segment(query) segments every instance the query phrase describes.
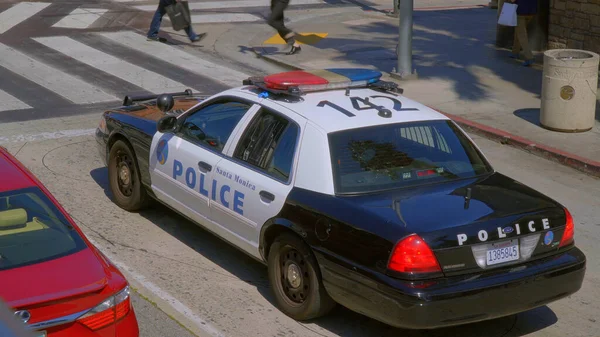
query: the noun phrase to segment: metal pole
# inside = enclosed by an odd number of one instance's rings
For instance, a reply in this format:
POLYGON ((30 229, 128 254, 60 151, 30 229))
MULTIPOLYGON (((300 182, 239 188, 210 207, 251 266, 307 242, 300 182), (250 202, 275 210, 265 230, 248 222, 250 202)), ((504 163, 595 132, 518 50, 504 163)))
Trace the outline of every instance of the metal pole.
POLYGON ((398 49, 397 72, 400 77, 405 78, 411 77, 414 72, 412 66, 412 42, 413 20, 413 16, 414 0, 399 0, 399 40, 398 49))

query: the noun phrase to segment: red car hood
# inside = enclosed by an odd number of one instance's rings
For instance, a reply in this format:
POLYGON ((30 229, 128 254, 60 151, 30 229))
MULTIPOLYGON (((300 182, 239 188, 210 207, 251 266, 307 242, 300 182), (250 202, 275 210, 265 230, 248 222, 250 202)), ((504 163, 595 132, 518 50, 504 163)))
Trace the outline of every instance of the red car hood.
POLYGON ((8 306, 15 308, 46 302, 100 290, 108 284, 108 272, 103 264, 89 247, 81 251, 67 256, 36 264, 4 271, 0 271, 0 296, 8 306))

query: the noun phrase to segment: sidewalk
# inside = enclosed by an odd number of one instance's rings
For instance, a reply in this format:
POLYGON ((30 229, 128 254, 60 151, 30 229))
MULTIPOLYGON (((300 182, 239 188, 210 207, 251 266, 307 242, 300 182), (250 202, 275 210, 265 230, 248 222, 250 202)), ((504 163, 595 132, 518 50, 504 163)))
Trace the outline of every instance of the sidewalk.
MULTIPOLYGON (((414 15, 413 64, 419 75, 419 80, 399 82, 406 97, 416 100, 444 113, 471 131, 517 146, 536 154, 552 159, 600 177, 600 115, 597 111, 596 127, 584 133, 562 133, 546 130, 539 125, 540 99, 542 76, 542 55, 537 55, 538 64, 530 68, 521 66, 521 62, 508 58, 509 51, 495 48, 496 11, 486 7, 475 6, 468 8, 447 10, 439 9, 416 10, 414 15)), ((335 13, 317 18, 307 18, 293 22, 290 27, 305 36, 301 54, 289 56, 284 54, 285 45, 281 39, 274 37, 274 31, 264 30, 264 34, 257 34, 250 43, 254 51, 264 59, 292 69, 307 69, 337 67, 368 67, 382 71, 386 79, 390 80, 388 73, 395 70, 398 27, 398 19, 387 16, 378 6, 360 11, 335 13)))

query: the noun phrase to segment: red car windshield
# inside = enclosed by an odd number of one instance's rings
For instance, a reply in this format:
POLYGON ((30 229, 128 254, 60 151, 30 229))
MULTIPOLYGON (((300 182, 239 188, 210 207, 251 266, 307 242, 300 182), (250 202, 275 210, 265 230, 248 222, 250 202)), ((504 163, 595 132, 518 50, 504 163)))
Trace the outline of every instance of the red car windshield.
POLYGON ((72 254, 86 248, 84 241, 61 213, 39 188, 33 187, 0 193, 0 270, 4 270, 42 262, 72 254))
POLYGON ((402 123, 353 129, 332 133, 329 137, 335 187, 338 194, 370 193, 379 191, 448 181, 473 177, 492 172, 492 168, 473 144, 452 122, 444 120, 402 123))

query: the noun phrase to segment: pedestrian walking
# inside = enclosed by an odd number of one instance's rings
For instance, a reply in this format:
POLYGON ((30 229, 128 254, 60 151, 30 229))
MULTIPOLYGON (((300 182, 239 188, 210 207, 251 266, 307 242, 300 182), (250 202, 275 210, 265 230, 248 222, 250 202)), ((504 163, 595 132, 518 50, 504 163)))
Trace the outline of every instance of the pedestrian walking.
POLYGON ((535 61, 529 44, 528 37, 527 27, 534 17, 537 12, 538 6, 538 0, 508 0, 512 3, 517 4, 517 25, 515 28, 514 40, 511 58, 518 58, 522 48, 525 59, 523 66, 530 66, 535 61))
MULTIPOLYGON (((158 35, 162 20, 163 17, 166 13, 166 7, 182 0, 159 0, 159 4, 152 20, 150 26, 147 36, 148 40, 159 41, 163 41, 164 39, 159 38, 158 35)), ((194 31, 191 24, 184 28, 191 42, 195 42, 199 41, 204 38, 206 34, 204 33, 198 35, 194 31)))
POLYGON ((281 38, 289 45, 291 45, 291 48, 287 55, 292 55, 300 52, 301 48, 299 44, 295 38, 296 33, 291 30, 285 26, 284 21, 284 11, 288 6, 290 0, 271 0, 271 14, 268 20, 268 24, 275 29, 276 29, 281 38))

